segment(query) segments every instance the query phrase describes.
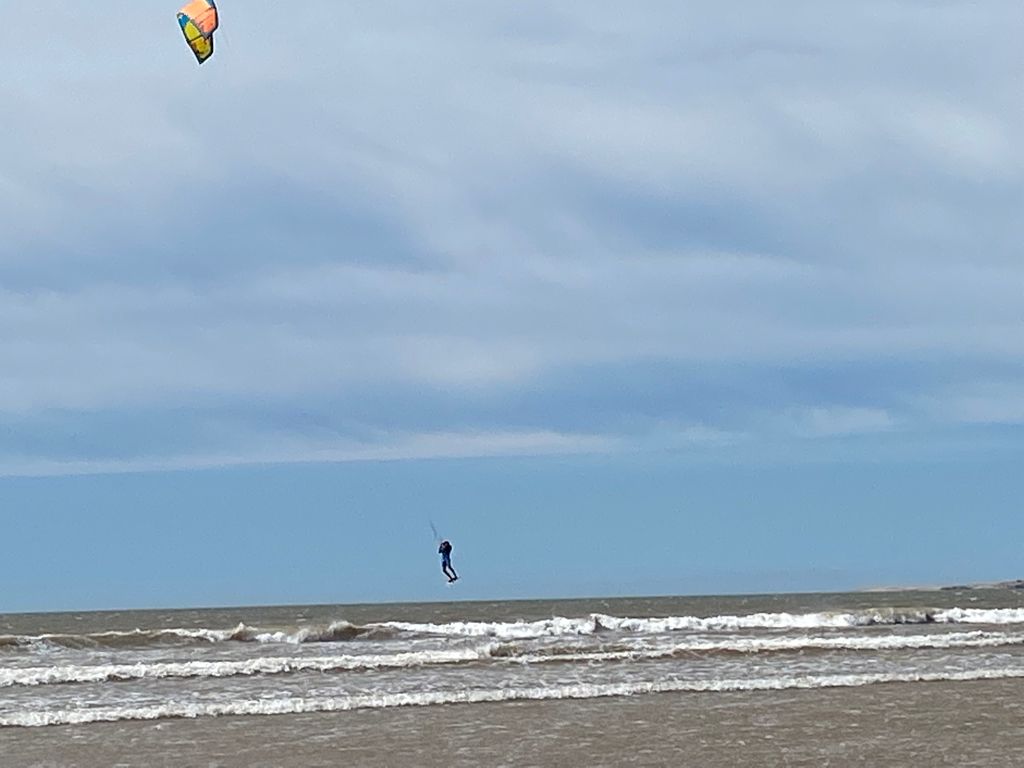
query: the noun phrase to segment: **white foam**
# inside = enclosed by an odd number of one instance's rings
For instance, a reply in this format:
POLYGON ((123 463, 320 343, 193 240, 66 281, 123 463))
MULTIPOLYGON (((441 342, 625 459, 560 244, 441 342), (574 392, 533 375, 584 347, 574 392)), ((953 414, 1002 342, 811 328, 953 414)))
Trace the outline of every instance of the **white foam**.
POLYGON ((589 652, 585 650, 566 653, 556 653, 509 655, 510 660, 526 664, 553 662, 593 662, 598 661, 662 659, 690 652, 702 653, 727 652, 750 654, 812 650, 888 651, 901 650, 983 648, 1003 647, 1013 645, 1024 645, 1024 634, 1012 635, 980 632, 904 636, 892 635, 876 637, 833 636, 824 637, 732 638, 725 640, 709 640, 697 639, 687 640, 667 646, 589 652))
POLYGON ((927 609, 879 609, 867 611, 830 613, 826 612, 801 614, 781 613, 764 613, 704 617, 690 616, 675 616, 651 618, 634 618, 595 614, 582 618, 555 617, 531 622, 453 622, 442 624, 431 623, 387 622, 378 626, 409 633, 454 636, 487 636, 509 640, 557 636, 590 635, 603 630, 645 634, 657 634, 680 631, 718 632, 751 629, 812 629, 845 628, 862 626, 929 623, 933 616, 927 609))
POLYGON ((865 626, 927 623, 932 620, 930 612, 925 609, 878 609, 865 611, 845 612, 819 612, 802 614, 780 613, 760 613, 741 615, 725 615, 706 617, 687 616, 656 618, 622 618, 598 614, 594 617, 600 626, 606 629, 639 633, 660 633, 684 630, 693 631, 737 631, 747 629, 816 629, 845 628, 865 626))
POLYGON ((934 618, 936 622, 960 624, 989 624, 993 625, 1024 624, 1024 608, 991 609, 957 608, 936 611, 934 618))
POLYGON ((545 637, 580 635, 590 635, 598 631, 597 613, 585 618, 571 618, 557 617, 529 622, 453 622, 441 624, 432 623, 386 622, 374 626, 415 634, 442 635, 446 636, 493 637, 504 640, 527 639, 545 637))
POLYGON ((27 686, 169 678, 224 677, 399 668, 493 660, 526 664, 596 662, 619 660, 655 660, 692 652, 704 653, 727 652, 750 654, 810 650, 839 650, 862 651, 971 648, 985 648, 1024 644, 1024 634, 973 632, 919 635, 853 636, 813 636, 766 638, 733 637, 713 640, 695 638, 669 644, 610 650, 577 648, 548 648, 544 653, 516 652, 515 646, 491 643, 471 648, 451 650, 431 650, 385 654, 340 655, 311 657, 262 657, 240 660, 137 663, 133 664, 69 665, 0 669, 0 687, 27 686))
POLYGON ((489 658, 495 650, 495 644, 475 648, 456 650, 425 651, 370 655, 346 655, 319 657, 265 657, 235 661, 202 661, 93 665, 71 665, 23 668, 0 668, 0 687, 23 686, 171 678, 222 677, 282 674, 307 671, 324 672, 389 668, 406 668, 428 665, 451 664, 489 658))
POLYGON ((0 716, 0 726, 32 727, 132 720, 293 714, 449 704, 488 703, 529 700, 586 699, 678 692, 727 692, 854 687, 883 683, 905 683, 1010 679, 1024 678, 1024 667, 933 673, 913 673, 786 676, 750 679, 729 679, 698 681, 673 679, 651 682, 588 684, 407 693, 386 693, 336 697, 298 697, 220 702, 173 701, 160 705, 136 707, 110 707, 23 712, 0 716))
POLYGON ((143 646, 178 640, 190 640, 214 644, 232 641, 272 644, 294 644, 348 640, 366 632, 373 627, 360 627, 345 621, 336 621, 326 626, 310 627, 288 630, 266 630, 240 623, 231 629, 182 628, 114 630, 85 634, 44 634, 35 636, 21 635, 0 635, 0 647, 8 646, 49 649, 95 647, 143 646))
POLYGON ((71 647, 129 643, 147 644, 179 639, 216 643, 233 641, 269 644, 292 644, 345 641, 369 635, 399 633, 461 637, 491 637, 501 640, 512 640, 567 636, 586 636, 605 631, 639 634, 660 634, 680 631, 703 632, 732 632, 751 629, 794 630, 803 629, 837 629, 857 627, 932 623, 1009 625, 1024 624, 1024 608, 992 609, 959 608, 941 609, 915 608, 882 608, 841 612, 789 613, 785 612, 711 616, 678 616, 639 618, 594 614, 578 618, 556 617, 532 621, 420 623, 412 622, 382 622, 361 626, 337 620, 329 625, 275 630, 254 627, 241 623, 232 629, 176 628, 149 630, 111 631, 85 635, 0 636, 0 646, 71 647))

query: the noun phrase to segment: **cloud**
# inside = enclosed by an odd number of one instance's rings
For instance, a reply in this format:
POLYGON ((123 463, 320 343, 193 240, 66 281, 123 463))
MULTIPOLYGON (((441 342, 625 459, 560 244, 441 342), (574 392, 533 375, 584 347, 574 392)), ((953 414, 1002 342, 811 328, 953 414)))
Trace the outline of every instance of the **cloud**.
POLYGON ((998 425, 1015 426, 1024 425, 1024 386, 1019 379, 1015 381, 978 381, 959 388, 947 388, 943 391, 922 399, 922 406, 929 416, 937 421, 973 425, 998 425))
POLYGON ((948 419, 925 402, 942 395, 968 415, 973 389, 1024 354, 1020 307, 1024 153, 1013 139, 1024 130, 1014 58, 1017 3, 996 2, 968 9, 929 3, 796 4, 789 15, 659 2, 624 20, 619 3, 521 4, 514 9, 402 2, 362 8, 304 2, 285 26, 259 1, 226 12, 215 60, 197 69, 158 3, 114 3, 126 33, 116 54, 98 47, 89 9, 46 3, 45 57, 17 39, 1 53, 8 72, 0 94, 15 115, 0 151, 0 427, 0 454, 15 456, 34 433, 43 464, 157 461, 170 465, 269 460, 240 439, 274 424, 330 423, 342 442, 368 434, 600 434, 608 451, 697 443, 721 447, 787 435, 827 437, 937 429, 948 419), (181 433, 171 458, 140 435, 128 457, 114 450, 127 414, 176 412, 181 433), (62 420, 94 438, 77 446, 56 439, 62 420), (941 394, 924 370, 956 382, 941 394), (952 373, 970 360, 971 376, 952 373))
POLYGON ((896 426, 893 417, 883 409, 873 408, 827 407, 815 407, 792 413, 793 425, 798 435, 811 438, 869 434, 889 431, 896 426))
POLYGON ((193 450, 180 454, 135 455, 125 458, 75 458, 60 460, 48 456, 9 455, 0 460, 0 476, 35 477, 190 470, 267 464, 336 463, 430 459, 456 459, 608 453, 616 440, 604 436, 562 434, 546 431, 542 432, 466 433, 451 432, 442 433, 376 435, 373 440, 360 444, 350 440, 314 440, 297 435, 262 435, 250 444, 237 446, 236 450, 213 453, 197 453, 193 450))

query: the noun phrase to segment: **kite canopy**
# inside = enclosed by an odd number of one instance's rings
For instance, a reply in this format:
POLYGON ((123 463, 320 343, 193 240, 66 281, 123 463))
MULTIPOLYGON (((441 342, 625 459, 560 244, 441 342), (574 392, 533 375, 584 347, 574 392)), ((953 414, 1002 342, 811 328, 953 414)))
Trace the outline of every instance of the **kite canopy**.
POLYGON ((199 65, 213 55, 213 34, 218 26, 218 15, 216 6, 213 0, 191 0, 179 10, 177 17, 187 43, 195 55, 199 65))

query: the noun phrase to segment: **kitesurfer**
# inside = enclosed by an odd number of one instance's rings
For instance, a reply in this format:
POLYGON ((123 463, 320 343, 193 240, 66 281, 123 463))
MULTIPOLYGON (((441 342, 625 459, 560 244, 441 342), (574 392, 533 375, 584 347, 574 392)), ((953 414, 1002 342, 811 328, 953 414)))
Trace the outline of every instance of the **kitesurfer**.
POLYGON ((451 559, 452 546, 449 541, 445 540, 440 543, 438 552, 442 558, 442 572, 448 577, 449 583, 454 582, 458 577, 451 564, 451 559))

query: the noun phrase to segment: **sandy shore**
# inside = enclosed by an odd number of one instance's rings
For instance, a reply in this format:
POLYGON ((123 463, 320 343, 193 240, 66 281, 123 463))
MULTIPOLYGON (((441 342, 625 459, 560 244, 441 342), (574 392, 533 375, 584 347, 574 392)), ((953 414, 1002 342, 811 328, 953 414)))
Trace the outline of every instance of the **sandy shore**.
POLYGON ((447 706, 350 712, 340 714, 166 721, 0 731, 3 765, 30 768, 193 767, 206 768, 314 768, 332 766, 566 766, 674 765, 695 766, 936 766, 1024 766, 1024 680, 986 682, 882 685, 861 688, 736 694, 665 695, 588 701, 552 701, 476 706, 447 706))

